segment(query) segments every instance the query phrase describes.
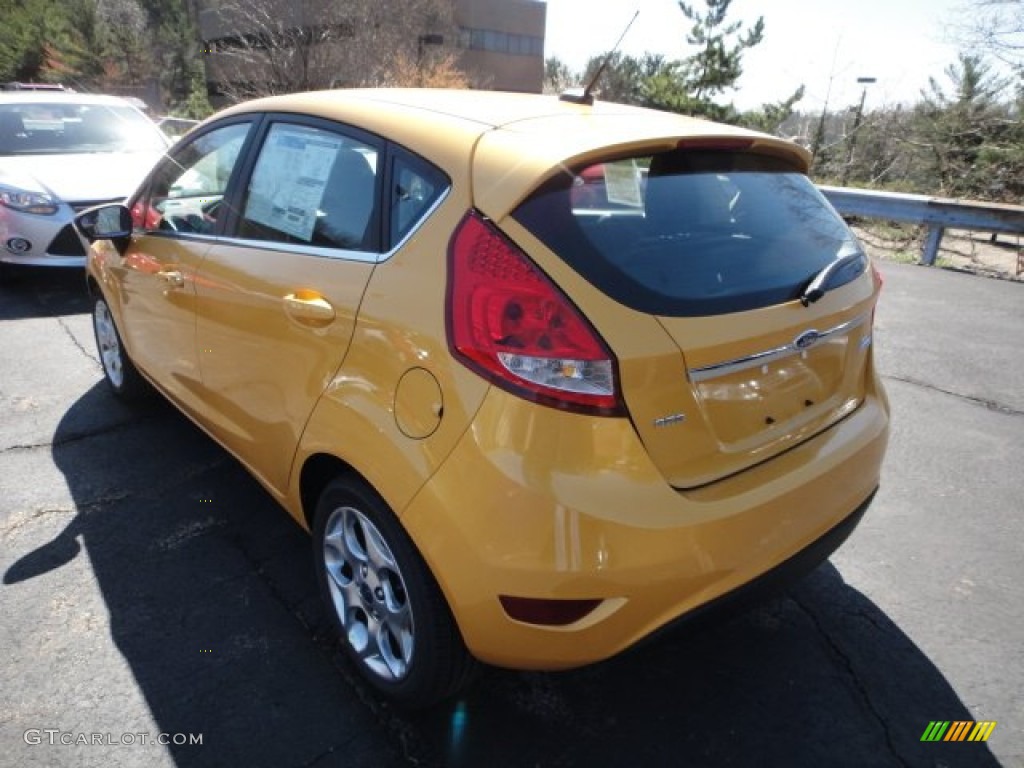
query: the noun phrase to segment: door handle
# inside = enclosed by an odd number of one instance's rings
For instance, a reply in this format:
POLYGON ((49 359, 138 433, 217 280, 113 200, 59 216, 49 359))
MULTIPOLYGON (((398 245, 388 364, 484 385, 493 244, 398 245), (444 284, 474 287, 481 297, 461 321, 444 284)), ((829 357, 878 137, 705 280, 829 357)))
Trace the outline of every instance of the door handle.
POLYGON ((158 277, 164 280, 169 286, 177 288, 183 286, 185 281, 182 273, 177 270, 161 270, 156 273, 158 277))
POLYGON ((300 323, 316 326, 323 326, 333 322, 336 316, 335 308, 319 293, 309 290, 302 290, 283 296, 283 304, 286 312, 291 318, 300 323))

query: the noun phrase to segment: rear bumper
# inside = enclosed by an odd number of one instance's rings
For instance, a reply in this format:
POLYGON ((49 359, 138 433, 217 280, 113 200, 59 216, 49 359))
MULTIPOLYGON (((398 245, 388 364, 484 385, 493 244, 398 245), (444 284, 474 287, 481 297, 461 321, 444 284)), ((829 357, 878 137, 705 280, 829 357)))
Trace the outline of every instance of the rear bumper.
POLYGON ((554 669, 578 666, 612 656, 673 622, 695 616, 759 586, 798 576, 829 556, 859 521, 877 488, 888 432, 888 406, 879 388, 848 418, 803 444, 752 469, 700 489, 675 492, 652 465, 628 420, 583 417, 526 403, 496 389, 489 393, 473 424, 449 458, 404 511, 401 518, 442 586, 469 649, 484 662, 516 668, 554 669), (533 599, 601 600, 596 610, 567 626, 541 626, 511 619, 501 607, 500 595, 533 599))
POLYGON ((697 623, 723 619, 781 592, 788 586, 798 581, 816 568, 843 544, 859 524, 875 497, 877 489, 846 518, 818 539, 783 562, 747 583, 700 606, 665 625, 646 638, 643 642, 656 640, 660 636, 697 623))

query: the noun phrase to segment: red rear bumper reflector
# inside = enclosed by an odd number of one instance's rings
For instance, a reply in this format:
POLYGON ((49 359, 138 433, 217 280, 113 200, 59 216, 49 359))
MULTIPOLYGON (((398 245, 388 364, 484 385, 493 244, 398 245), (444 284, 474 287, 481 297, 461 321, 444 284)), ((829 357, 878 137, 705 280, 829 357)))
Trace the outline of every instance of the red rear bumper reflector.
POLYGON ((549 599, 529 598, 500 595, 499 599, 504 610, 510 618, 529 624, 552 626, 563 626, 571 624, 585 617, 600 605, 601 599, 549 599))

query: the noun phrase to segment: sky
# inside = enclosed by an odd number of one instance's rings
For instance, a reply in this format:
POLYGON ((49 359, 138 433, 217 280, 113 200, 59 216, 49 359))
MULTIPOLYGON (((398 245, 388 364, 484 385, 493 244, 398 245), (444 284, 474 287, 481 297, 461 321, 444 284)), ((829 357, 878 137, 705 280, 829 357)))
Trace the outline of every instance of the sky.
MULTIPOLYGON (((858 103, 864 87, 856 79, 873 76, 877 82, 865 87, 866 109, 917 101, 931 74, 945 84, 944 68, 955 62, 960 49, 955 40, 955 26, 963 21, 963 0, 733 0, 726 21, 741 21, 748 30, 759 15, 765 19, 763 42, 743 54, 744 74, 732 99, 738 108, 747 109, 786 98, 802 83, 807 90, 797 109, 816 112, 827 102, 831 110, 858 103)), ((547 0, 546 57, 557 56, 574 71, 582 71, 589 57, 610 49, 638 9, 639 15, 620 48, 634 57, 648 51, 682 59, 694 51, 684 40, 689 26, 676 0, 547 0)), ((706 8, 703 0, 689 0, 698 11, 706 8)))

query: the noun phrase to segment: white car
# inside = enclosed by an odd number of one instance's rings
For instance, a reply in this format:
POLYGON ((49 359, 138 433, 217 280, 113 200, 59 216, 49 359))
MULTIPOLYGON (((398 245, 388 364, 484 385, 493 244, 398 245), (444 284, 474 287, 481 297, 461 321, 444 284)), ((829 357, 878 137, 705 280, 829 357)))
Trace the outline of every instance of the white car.
POLYGON ((71 223, 76 213, 103 202, 120 202, 133 190, 171 143, 146 115, 122 98, 66 92, 16 91, 0 93, 0 263, 42 266, 82 266, 85 262, 86 249, 71 223))

